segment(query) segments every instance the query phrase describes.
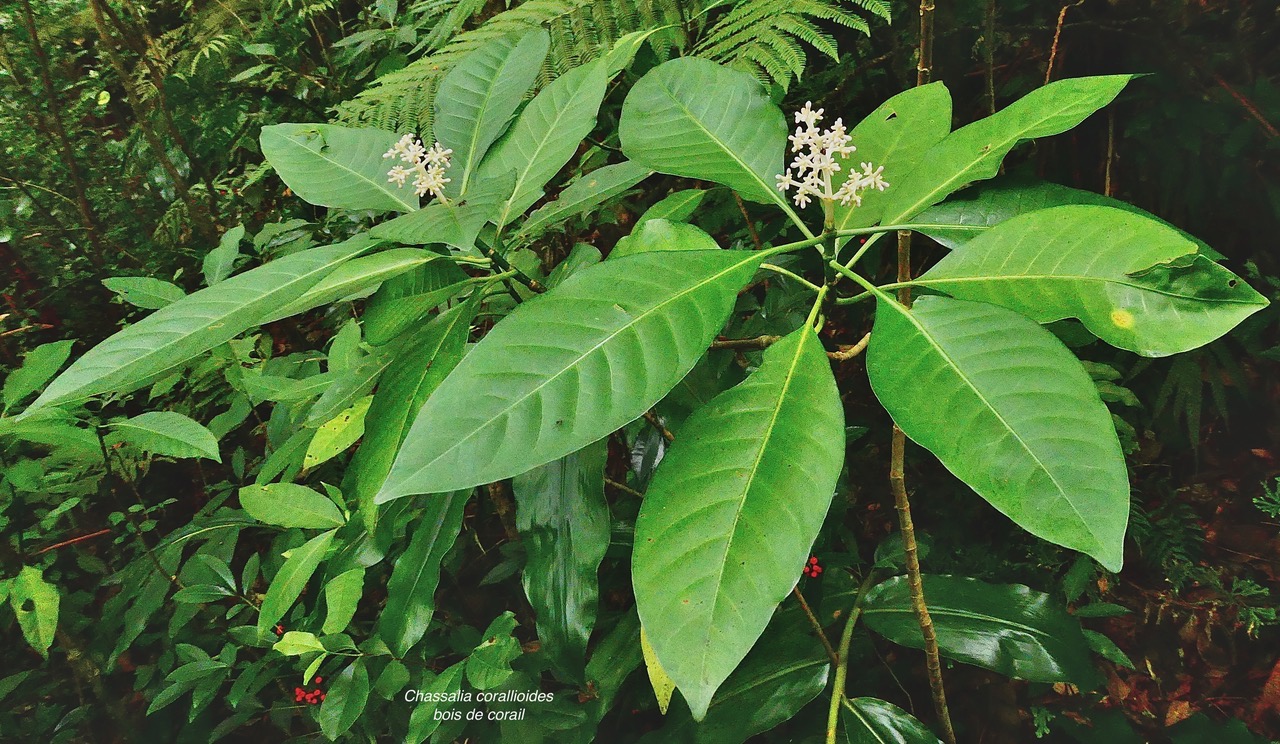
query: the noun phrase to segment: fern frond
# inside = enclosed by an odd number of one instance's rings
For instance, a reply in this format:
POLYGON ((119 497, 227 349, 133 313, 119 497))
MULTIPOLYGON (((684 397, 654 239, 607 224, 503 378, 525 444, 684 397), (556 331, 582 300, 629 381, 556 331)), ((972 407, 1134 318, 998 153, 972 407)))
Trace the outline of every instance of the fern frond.
MULTIPOLYGON (((337 110, 337 119, 343 123, 378 127, 394 131, 415 131, 424 138, 430 130, 434 92, 440 80, 462 57, 493 39, 542 27, 547 28, 551 36, 551 48, 542 83, 567 69, 593 60, 609 49, 617 39, 631 32, 672 25, 682 29, 681 0, 658 0, 638 4, 629 0, 528 0, 490 18, 477 27, 458 34, 431 53, 394 72, 385 75, 356 97, 340 105, 337 110)), ((673 37, 665 33, 653 46, 658 50, 673 37)))
POLYGON ((765 82, 775 82, 785 87, 803 74, 807 59, 802 44, 807 44, 829 58, 838 59, 838 52, 834 38, 818 26, 816 20, 833 23, 870 35, 870 27, 865 19, 851 10, 841 6, 842 2, 857 7, 870 14, 888 20, 889 8, 887 0, 741 0, 717 21, 692 52, 697 55, 745 68, 765 82))

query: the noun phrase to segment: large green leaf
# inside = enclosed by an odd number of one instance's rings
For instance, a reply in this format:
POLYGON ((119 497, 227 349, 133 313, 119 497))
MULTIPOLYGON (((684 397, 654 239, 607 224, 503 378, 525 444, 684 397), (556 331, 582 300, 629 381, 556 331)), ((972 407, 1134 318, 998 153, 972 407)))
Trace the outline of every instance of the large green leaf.
POLYGON ((517 505, 516 521, 528 556, 522 577, 526 595, 535 612, 539 640, 554 665, 571 679, 583 683, 586 649, 596 620, 598 596, 597 572, 610 542, 610 512, 604 496, 604 472, 607 455, 607 442, 602 440, 515 478, 512 483, 517 505))
POLYGON ((879 699, 867 697, 852 698, 841 708, 840 717, 846 744, 939 744, 939 739, 917 719, 897 706, 879 699))
POLYGON ((549 228, 576 215, 582 214, 607 200, 624 192, 653 173, 652 169, 627 161, 622 163, 604 166, 580 177, 562 191, 557 199, 532 213, 513 238, 513 242, 527 242, 549 228))
POLYGON ((477 305, 470 301, 438 315, 419 333, 402 345, 383 378, 366 415, 365 436, 350 465, 355 477, 355 495, 364 510, 383 484, 399 449, 418 411, 429 396, 461 360, 477 305))
POLYGON ((706 250, 718 247, 714 239, 699 227, 685 223, 655 217, 638 224, 631 234, 620 239, 609 254, 610 259, 618 259, 627 256, 650 251, 679 250, 706 250))
POLYGON ((409 245, 445 244, 466 251, 472 250, 478 235, 485 224, 495 218, 512 193, 515 175, 507 172, 494 174, 471 185, 465 198, 448 201, 435 201, 419 210, 398 216, 374 226, 370 231, 371 236, 409 245))
POLYGON ((113 430, 114 439, 122 440, 139 449, 152 454, 181 458, 206 458, 221 462, 216 438, 206 427, 186 416, 175 412, 163 411, 152 411, 124 420, 112 422, 107 425, 113 430))
POLYGON ((362 235, 338 244, 294 253, 233 277, 185 297, 124 328, 81 356, 44 391, 28 410, 52 404, 79 401, 101 393, 131 389, 231 339, 256 324, 274 308, 293 301, 339 265, 376 245, 376 241, 362 235))
POLYGON ((387 586, 387 602, 379 618, 378 633, 396 656, 404 656, 426 633, 435 609, 434 593, 439 583, 441 562, 454 543, 461 529, 465 508, 470 496, 469 490, 447 494, 435 495, 426 501, 426 509, 413 530, 409 546, 396 562, 387 586))
POLYGON ((440 255, 426 250, 410 248, 395 248, 372 255, 359 257, 342 264, 293 301, 283 306, 272 309, 262 320, 263 324, 272 322, 363 293, 367 292, 392 278, 432 261, 443 260, 440 255))
POLYGON ((381 345, 390 341, 471 283, 469 277, 456 265, 449 261, 435 261, 385 282, 367 303, 363 319, 366 339, 372 344, 381 345))
MULTIPOLYGON (((964 577, 929 575, 922 580, 941 654, 949 658, 974 664, 1011 677, 1040 682, 1071 682, 1087 688, 1098 682, 1098 672, 1092 667, 1090 649, 1079 624, 1052 596, 1021 585, 995 585, 964 577)), ((898 576, 872 587, 863 603, 863 618, 870 629, 901 645, 923 649, 924 642, 914 612, 906 576, 898 576)))
POLYGON ((337 530, 329 530, 315 537, 292 551, 273 579, 260 607, 257 628, 260 636, 265 636, 284 615, 298 598, 323 559, 337 530))
POLYGON ((400 139, 395 133, 369 128, 349 128, 335 125, 286 123, 266 126, 261 129, 260 144, 264 157, 296 195, 314 205, 359 210, 411 212, 419 208, 419 200, 410 185, 398 186, 388 181, 387 174, 393 163, 382 156, 400 139))
POLYGON ((918 229, 947 248, 953 249, 982 234, 986 229, 1023 214, 1053 207, 1074 204, 1087 204, 1114 207, 1155 221, 1179 232, 1187 239, 1195 243, 1203 254, 1218 261, 1224 257, 1206 243, 1147 211, 1118 199, 1049 182, 1014 176, 1001 176, 963 189, 945 201, 921 212, 913 220, 932 226, 918 229))
POLYGON ((4 381, 2 392, 3 404, 6 409, 15 406, 50 380, 68 359, 74 342, 70 340, 63 340, 38 346, 26 354, 20 367, 9 374, 4 381))
POLYGON ((944 465, 991 504, 1029 532, 1052 542, 1090 554, 1111 570, 1120 570, 1129 504, 1129 487, 1124 459, 1110 415, 1088 373, 1055 336, 1025 316, 997 306, 938 297, 922 297, 910 311, 886 296, 880 297, 866 365, 874 392, 906 435, 935 454, 944 465))
POLYGON ((775 189, 775 176, 782 173, 788 126, 781 110, 769 100, 766 90, 749 74, 704 59, 685 57, 671 60, 651 70, 634 85, 624 103, 618 130, 624 152, 629 159, 663 173, 712 181, 728 186, 750 201, 778 204, 789 211, 789 206, 775 189))
POLYGON ((377 499, 382 501, 413 494, 444 492, 509 478, 577 450, 641 416, 687 373, 722 327, 734 305, 738 291, 751 278, 762 257, 747 251, 702 251, 655 252, 602 263, 577 272, 555 288, 520 305, 476 346, 424 404, 377 499))
POLYGON ((918 158, 919 167, 901 176, 885 175, 891 184, 882 215, 884 224, 900 223, 969 183, 995 177, 1006 154, 1022 140, 1059 134, 1076 126, 1091 114, 1111 102, 1133 76, 1114 75, 1059 80, 1039 88, 997 113, 954 131, 918 158))
POLYGON ((288 528, 329 529, 342 526, 346 521, 341 512, 331 499, 307 487, 291 483, 273 483, 261 485, 251 485, 240 488, 238 494, 241 506, 250 516, 261 522, 288 528))
POLYGON ((776 607, 794 587, 831 502, 844 455, 844 413, 830 365, 813 330, 804 326, 766 350, 761 366, 746 381, 714 398, 690 417, 650 483, 636 523, 632 577, 640 619, 659 659, 684 696, 697 720, 702 719, 715 692, 760 637, 776 607))
POLYGON ((604 97, 609 77, 604 60, 600 59, 565 73, 543 89, 522 111, 510 129, 494 147, 482 164, 476 177, 487 180, 514 171, 515 181, 511 196, 502 207, 495 221, 500 226, 505 225, 543 196, 543 186, 570 160, 584 138, 595 126, 597 113, 604 97))
MULTIPOLYGON (((888 99, 849 132, 855 153, 842 159, 842 173, 833 180, 833 188, 837 188, 865 161, 884 168, 884 176, 892 189, 910 173, 924 166, 923 155, 951 132, 952 101, 947 88, 939 81, 928 85, 911 88, 888 99)), ((837 202, 834 207, 835 228, 841 230, 868 227, 881 221, 885 208, 892 196, 892 190, 880 191, 872 189, 863 194, 861 205, 844 206, 837 202)))
POLYGON ((328 690, 317 717, 323 733, 331 741, 335 740, 349 729, 365 710, 370 690, 369 680, 364 658, 357 658, 337 676, 328 690))
POLYGON ((537 28, 519 37, 507 36, 493 39, 466 55, 443 79, 434 97, 434 135, 443 146, 453 150, 451 173, 458 182, 459 193, 464 193, 478 163, 503 130, 537 77, 550 45, 550 37, 545 29, 537 28))
POLYGON ((1198 252, 1197 246, 1174 229, 1142 216, 1106 206, 1066 205, 1027 213, 996 225, 944 259, 920 278, 921 283, 961 299, 984 301, 1013 309, 1041 322, 1077 317, 1093 334, 1115 346, 1147 356, 1163 356, 1190 350, 1213 341, 1269 302, 1231 272, 1198 252))

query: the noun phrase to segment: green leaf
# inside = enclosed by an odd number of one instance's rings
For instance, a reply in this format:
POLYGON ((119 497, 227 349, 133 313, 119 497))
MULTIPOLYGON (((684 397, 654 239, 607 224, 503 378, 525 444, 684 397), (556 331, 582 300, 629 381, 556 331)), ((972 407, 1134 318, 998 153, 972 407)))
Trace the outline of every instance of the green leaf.
POLYGON ((719 248, 714 239, 700 228, 686 223, 669 221, 665 219, 657 218, 644 221, 635 228, 631 234, 620 239, 610 253, 610 258, 614 259, 650 251, 697 250, 712 250, 719 248))
POLYGON ((721 394, 691 415, 651 481, 636 522, 632 576, 640 618, 659 659, 690 705, 694 718, 701 721, 715 692, 757 641, 778 605, 794 587, 831 503, 844 455, 844 416, 834 377, 817 336, 806 325, 765 350, 762 365, 742 383, 721 394))
POLYGON ((533 212, 512 239, 513 243, 522 244, 528 242, 550 228, 574 216, 583 214, 607 200, 624 192, 652 174, 649 168, 627 161, 619 164, 605 166, 580 177, 563 190, 557 199, 533 212))
POLYGON ((333 458, 353 445, 363 434, 366 414, 372 400, 372 396, 367 396, 319 427, 314 437, 308 446, 303 462, 303 470, 309 470, 333 458))
POLYGON ((143 309, 160 309, 183 298, 187 295, 182 288, 170 282, 148 277, 113 277, 102 280, 102 284, 127 302, 143 309))
POLYGON ((358 658, 339 674, 327 692, 317 717, 322 731, 329 740, 335 740, 349 729, 364 711, 370 690, 368 674, 364 658, 358 658))
POLYGON ((995 114, 954 131, 919 157, 920 166, 900 176, 885 173, 891 184, 883 211, 883 224, 901 223, 969 183, 990 178, 996 175, 1005 156, 1020 142, 1028 139, 1054 135, 1067 131, 1113 100, 1133 76, 1114 75, 1059 80, 1037 89, 995 114))
POLYGON ((263 155, 285 183, 297 196, 313 205, 359 210, 412 212, 420 206, 411 185, 398 186, 388 181, 387 174, 393 163, 382 157, 400 138, 394 133, 368 128, 349 128, 335 125, 286 123, 266 126, 261 129, 260 144, 263 155))
POLYGON ((1087 372, 1055 336, 1025 316, 997 306, 938 297, 922 297, 910 311, 883 295, 879 301, 866 365, 872 389, 906 435, 935 454, 948 469, 1009 518, 1040 538, 1089 554, 1112 571, 1119 571, 1123 561, 1123 541, 1129 509, 1129 487, 1124 459, 1111 418, 1087 372))
POLYGON ((945 201, 927 209, 916 216, 915 221, 936 226, 919 230, 948 248, 954 249, 983 233, 986 229, 1023 214, 1053 207, 1074 204, 1087 204, 1112 207, 1145 217, 1175 230, 1198 246, 1201 253, 1218 261, 1224 257, 1207 244, 1164 220, 1138 207, 1104 195, 1047 182, 1013 176, 1002 176, 966 188, 945 201))
POLYGON ((381 488, 415 416, 430 395, 461 360, 470 332, 470 325, 477 309, 477 301, 469 301, 435 317, 418 333, 403 345, 383 378, 366 415, 366 435, 349 465, 356 481, 355 498, 365 508, 381 488))
MULTIPOLYGON (((945 657, 985 668, 1010 677, 1039 682, 1069 682, 1088 688, 1097 683, 1098 674, 1091 664, 1090 650, 1079 624, 1052 596, 1017 584, 995 585, 964 577, 926 575, 923 580, 925 597, 936 632, 940 652, 945 657)), ((907 578, 900 575, 870 589, 863 604, 863 618, 870 629, 897 644, 922 649, 924 641, 914 613, 907 578)))
POLYGON ((219 601, 229 596, 233 596, 230 590, 222 586, 210 584, 201 584, 199 585, 187 586, 174 593, 172 598, 175 602, 195 604, 202 604, 219 601))
POLYGON ((381 347, 364 357, 353 367, 342 372, 330 373, 336 375, 312 407, 303 421, 303 426, 317 428, 330 421, 368 395, 373 389, 384 372, 395 358, 394 349, 381 347))
POLYGON ((701 189, 686 189, 670 194, 649 208, 637 221, 633 233, 649 220, 664 219, 673 222, 686 222, 691 217, 703 200, 708 192, 701 189))
POLYGON ((231 275, 235 261, 239 254, 239 244, 245 233, 245 225, 236 225, 221 236, 218 246, 211 250, 205 257, 202 265, 203 273, 206 285, 211 286, 225 279, 231 275))
POLYGON ((119 331, 81 356, 46 389, 27 411, 48 405, 82 400, 105 392, 132 389, 231 339, 256 324, 275 307, 294 300, 340 264, 372 248, 377 242, 362 235, 342 243, 298 252, 237 275, 176 302, 119 331))
POLYGON ((930 84, 909 89, 888 99, 850 131, 851 141, 858 151, 841 159, 842 174, 833 179, 833 188, 839 188, 852 172, 858 171, 861 163, 868 162, 884 169, 884 176, 890 185, 886 191, 868 190, 863 194, 861 204, 845 206, 836 201, 834 206, 835 228, 841 230, 869 227, 880 222, 898 184, 906 180, 912 172, 926 166, 925 154, 951 132, 952 101, 947 88, 939 81, 930 84))
POLYGON ((676 686, 662 666, 651 646, 643 629, 641 627, 640 638, 642 654, 646 668, 647 674, 661 713, 666 716, 676 686))
POLYGON ((607 440, 602 440, 515 478, 512 485, 517 506, 516 521, 527 556, 523 577, 524 590, 535 613, 539 639, 553 666, 575 681, 583 682, 586 650, 597 615, 598 593, 597 571, 610 542, 610 512, 604 495, 604 473, 607 456, 607 440))
POLYGON ((494 222, 501 228, 543 196, 543 187, 573 156, 582 141, 595 127, 596 117, 604 96, 609 78, 603 58, 566 72, 544 88, 522 111, 515 122, 482 163, 477 177, 486 180, 514 171, 516 180, 511 194, 494 222))
POLYGON ((1144 217, 1106 206, 1065 205, 1027 213, 996 225, 950 254, 920 278, 920 283, 958 298, 996 304, 1015 310, 1043 323, 1071 317, 1079 318, 1089 331, 1110 344, 1147 356, 1165 356, 1197 348, 1218 338, 1270 303, 1233 273, 1199 253, 1196 246, 1177 231, 1144 217))
POLYGON ((1130 670, 1137 671, 1134 663, 1111 639, 1104 635, 1084 628, 1083 633, 1086 641, 1092 650, 1104 658, 1118 665, 1130 670))
POLYGON ((2 395, 5 408, 13 407, 38 390, 53 377, 68 359, 74 342, 70 339, 39 345, 26 354, 20 367, 9 374, 4 382, 2 395))
POLYGON ((371 229, 370 235, 408 245, 446 244, 464 251, 471 250, 482 227, 497 215, 503 203, 510 197, 515 177, 511 173, 501 173, 472 185, 464 199, 446 202, 436 201, 421 209, 378 224, 371 229))
POLYGON ((31 566, 24 566, 9 587, 9 598, 24 637, 30 646, 47 659, 48 651, 54 640, 59 616, 60 596, 56 587, 44 579, 42 570, 31 566))
POLYGON ((839 710, 846 744, 939 744, 939 739, 917 719, 893 704, 871 697, 850 698, 839 710))
POLYGON ((363 318, 366 338, 373 346, 385 344, 413 325, 430 312, 473 283, 454 263, 446 261, 437 261, 386 282, 373 296, 367 304, 363 318))
POLYGON ((186 416, 175 412, 148 412, 126 420, 112 422, 107 424, 115 433, 115 438, 151 454, 181 458, 195 458, 204 457, 221 463, 217 440, 207 428, 186 416))
POLYGON ((327 497, 305 486, 289 483, 273 483, 264 485, 249 485, 239 489, 240 504, 249 515, 261 522, 288 528, 319 529, 328 529, 342 526, 346 521, 338 507, 327 497))
POLYGON ((424 513, 413 530, 409 546, 396 562, 387 586, 387 602, 379 618, 378 633, 395 655, 403 657, 426 633, 435 609, 434 594, 439 582, 441 561, 453 545, 461 529, 465 508, 470 496, 469 490, 450 494, 434 495, 426 500, 424 513))
POLYGON ((295 300, 281 307, 274 308, 261 320, 262 324, 273 322, 364 293, 386 281, 436 260, 441 259, 440 255, 423 249, 405 248, 395 248, 372 255, 356 258, 339 266, 295 300))
POLYGON ((294 631, 287 631, 273 646, 274 650, 285 656, 297 656, 317 651, 325 653, 325 648, 313 633, 294 631))
POLYGON ((465 193, 469 181, 481 159, 505 128, 526 93, 534 83, 549 49, 550 37, 545 29, 537 28, 519 37, 509 36, 494 38, 466 55, 444 76, 434 97, 434 136, 443 146, 453 150, 451 171, 460 182, 458 193, 465 193))
POLYGON ((406 744, 420 744, 433 734, 440 724, 441 720, 435 716, 442 706, 451 705, 440 701, 461 691, 464 669, 467 662, 463 661, 451 666, 439 674, 424 690, 424 701, 416 703, 410 718, 408 733, 405 738, 406 744))
POLYGON ((324 590, 326 613, 322 633, 329 634, 342 632, 350 622, 355 613, 363 592, 364 580, 364 568, 355 568, 338 575, 327 583, 324 590))
POLYGON ((467 681, 478 690, 488 690, 502 684, 512 673, 510 663, 522 654, 520 643, 512 634, 518 624, 512 612, 507 611, 493 620, 482 636, 483 640, 473 651, 467 660, 466 667, 467 681))
POLYGON ((751 75, 701 58, 683 57, 663 63, 646 74, 633 87, 625 100, 618 131, 624 153, 633 161, 665 174, 712 181, 728 186, 749 201, 777 204, 787 211, 791 208, 775 189, 775 177, 783 172, 783 158, 786 147, 787 125, 782 111, 772 103, 763 87, 751 75))
POLYGON ((748 282, 762 258, 750 252, 714 250, 643 254, 582 269, 553 289, 521 304, 473 349, 421 408, 377 500, 381 502, 412 494, 445 492, 508 478, 564 456, 602 438, 643 414, 681 380, 721 329, 735 303, 737 292, 748 282))
POLYGON ((298 598, 325 555, 337 530, 330 530, 315 537, 292 551, 272 581, 261 604, 257 627, 260 636, 265 636, 278 621, 283 617, 298 598))

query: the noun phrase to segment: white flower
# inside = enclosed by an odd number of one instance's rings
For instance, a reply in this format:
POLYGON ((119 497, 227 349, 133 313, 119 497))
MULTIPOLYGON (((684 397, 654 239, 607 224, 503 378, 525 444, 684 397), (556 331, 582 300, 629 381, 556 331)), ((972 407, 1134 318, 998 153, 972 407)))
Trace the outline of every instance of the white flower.
POLYGON ((442 146, 439 142, 435 142, 429 149, 412 134, 406 134, 383 155, 384 159, 397 158, 409 166, 399 165, 393 166, 388 172, 388 182, 393 183, 400 188, 404 187, 410 176, 414 177, 412 183, 415 193, 420 197, 431 195, 439 199, 444 199, 444 186, 452 181, 444 176, 451 163, 450 157, 453 151, 442 146))
POLYGON ((844 205, 861 206, 863 193, 872 188, 882 191, 889 186, 883 175, 883 167, 876 167, 870 162, 860 163, 861 171, 849 167, 847 176, 833 189, 833 175, 845 170, 839 162, 857 151, 841 118, 837 118, 829 129, 821 131, 816 124, 823 119, 824 109, 813 110, 811 102, 806 102, 803 108, 794 115, 796 123, 800 124, 789 138, 792 144, 791 151, 796 154, 785 173, 776 177, 778 190, 786 192, 794 188, 793 200, 800 208, 808 205, 814 198, 827 203, 838 201, 844 205))

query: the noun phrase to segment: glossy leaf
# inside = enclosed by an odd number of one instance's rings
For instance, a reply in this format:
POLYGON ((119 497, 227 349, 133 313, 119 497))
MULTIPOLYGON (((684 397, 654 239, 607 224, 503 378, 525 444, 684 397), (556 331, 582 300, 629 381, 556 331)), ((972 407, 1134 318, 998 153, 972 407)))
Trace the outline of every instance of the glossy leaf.
POLYGON ((330 530, 319 535, 293 550, 273 579, 261 604, 257 625, 259 636, 265 636, 278 621, 283 617, 298 598, 323 559, 337 530, 330 530))
POLYGON ((1053 207, 1074 204, 1085 204, 1111 207, 1145 217, 1175 230, 1199 247, 1200 252, 1218 261, 1224 257, 1204 242, 1145 210, 1114 198, 1049 182, 1011 176, 1001 176, 966 188, 945 201, 927 209, 916 216, 915 221, 935 226, 918 230, 948 248, 953 249, 982 234, 986 229, 1023 214, 1053 207))
POLYGON ((372 248, 377 242, 361 235, 339 244, 297 252, 230 278, 218 284, 187 296, 122 329, 81 356, 44 391, 28 410, 48 405, 83 400, 101 393, 131 389, 233 338, 257 323, 275 307, 293 301, 342 263, 372 248))
POLYGON ((357 658, 354 662, 339 673, 328 690, 317 717, 322 731, 331 742, 347 731, 364 712, 370 689, 367 669, 363 658, 357 658))
POLYGON ((900 708, 883 700, 869 697, 852 698, 841 708, 840 717, 845 743, 850 744, 939 744, 939 739, 916 718, 900 708))
POLYGON ((423 330, 405 343, 384 375, 367 413, 365 436, 349 466, 355 475, 357 501, 362 504, 370 503, 383 484, 399 449, 418 411, 430 395, 461 360, 470 331, 470 324, 477 309, 476 302, 467 302, 445 312, 431 320, 423 330))
POLYGON ((460 193, 465 193, 467 185, 481 159, 504 129, 539 73, 551 40, 545 29, 537 28, 519 37, 506 36, 493 39, 466 55, 444 76, 434 97, 433 135, 443 146, 453 150, 451 176, 459 181, 460 193))
POLYGON ((495 221, 500 226, 505 225, 543 196, 543 186, 571 159, 582 141, 595 126, 597 113, 602 102, 609 77, 604 60, 600 59, 567 72, 542 89, 522 111, 510 129, 495 146, 482 164, 477 177, 486 180, 514 171, 515 180, 511 195, 501 209, 495 221))
POLYGON ((834 205, 835 227, 842 230, 869 227, 880 222, 897 186, 918 169, 928 166, 924 154, 951 132, 952 101, 948 90, 940 81, 929 84, 909 89, 888 99, 849 132, 851 140, 857 151, 841 160, 842 172, 833 179, 833 189, 842 185, 850 173, 860 170, 860 163, 867 162, 884 169, 884 176, 891 186, 884 191, 872 190, 864 192, 860 205, 834 205))
POLYGON ((366 414, 373 396, 367 396, 319 427, 309 445, 303 460, 303 468, 309 470, 331 459, 344 451, 363 436, 366 414))
POLYGON ((878 301, 875 324, 868 352, 867 369, 873 391, 906 435, 935 454, 947 468, 995 507, 1029 532, 1049 541, 1089 554, 1112 571, 1120 570, 1129 504, 1129 487, 1124 459, 1111 418, 1087 372, 1054 335, 1026 317, 998 306, 939 297, 921 297, 910 311, 885 296, 878 301))
POLYGON ((339 633, 346 629, 355 613, 363 592, 364 580, 364 568, 354 568, 336 576, 327 583, 324 590, 326 613, 322 631, 326 634, 339 633))
POLYGON ((226 231, 221 237, 218 246, 211 250, 205 257, 202 264, 202 270, 206 285, 211 286, 227 278, 232 272, 235 260, 239 255, 239 245, 245 234, 245 227, 241 224, 226 231))
POLYGON ((437 261, 395 278, 385 283, 367 303, 363 319, 366 339, 373 345, 382 345, 399 335, 432 310, 445 302, 471 283, 467 275, 452 262, 437 261))
POLYGON ((48 650, 53 643, 59 618, 60 596, 56 587, 44 579, 42 569, 25 565, 9 585, 9 599, 17 618, 19 627, 28 644, 44 658, 48 659, 48 650))
POLYGON ((274 483, 263 485, 249 485, 239 489, 240 506, 251 516, 261 522, 288 528, 319 529, 328 529, 342 526, 346 521, 338 507, 327 497, 307 487, 291 483, 274 483))
POLYGON ((1113 75, 1059 80, 1035 90, 997 113, 954 131, 919 157, 920 166, 901 176, 886 175, 892 185, 883 208, 883 224, 901 223, 969 183, 990 178, 996 175, 1005 156, 1021 141, 1058 134, 1073 128, 1094 112, 1111 102, 1133 76, 1113 75))
MULTIPOLYGON (((955 660, 980 666, 1010 677, 1041 682, 1070 682, 1089 689, 1099 678, 1091 663, 1090 649, 1078 622, 1050 595, 1017 584, 995 585, 964 577, 928 575, 923 578, 924 591, 942 655, 955 660)), ((863 617, 869 629, 901 645, 923 649, 923 638, 913 610, 906 577, 894 577, 870 589, 863 604, 863 617)))
POLYGON ((272 309, 261 322, 265 324, 305 312, 309 310, 366 293, 386 281, 442 257, 438 254, 421 249, 405 248, 395 248, 372 255, 359 257, 340 265, 295 300, 281 307, 272 309))
POLYGON ((28 352, 23 359, 22 365, 8 374, 4 381, 2 395, 5 408, 13 407, 47 383, 66 362, 69 357, 74 341, 64 340, 40 345, 28 352))
POLYGON ((815 334, 806 326, 766 349, 761 366, 744 382, 723 393, 689 417, 649 485, 636 524, 632 576, 640 618, 657 656, 688 702, 696 720, 702 719, 714 694, 764 631, 776 607, 795 586, 833 497, 844 454, 843 409, 829 363, 815 334))
POLYGON ((597 571, 610 542, 610 512, 604 495, 604 473, 607 456, 607 442, 602 440, 515 478, 512 484, 517 506, 516 523, 528 555, 522 577, 525 593, 535 613, 538 636, 553 665, 574 680, 582 681, 586 650, 596 620, 598 597, 597 571))
POLYGON ((729 186, 746 200, 789 207, 775 189, 775 176, 783 172, 783 158, 786 147, 787 125, 782 111, 772 103, 763 87, 749 74, 700 58, 682 57, 663 63, 646 74, 633 86, 624 103, 618 131, 623 151, 631 160, 666 174, 706 180, 729 186))
POLYGON ((418 209, 419 201, 410 183, 399 187, 388 181, 387 175, 392 163, 382 157, 400 138, 395 133, 369 128, 351 128, 327 124, 305 124, 288 123, 265 126, 261 130, 260 145, 264 157, 294 194, 311 204, 344 209, 409 212, 418 209))
POLYGON ((920 278, 921 283, 961 299, 987 302, 1008 307, 1041 322, 1078 317, 1089 331, 1111 344, 1146 356, 1163 356, 1193 349, 1214 341, 1269 302, 1230 271, 1197 252, 1197 246, 1175 230, 1141 216, 1106 206, 1068 205, 1031 212, 1003 222, 965 244, 964 249, 953 252, 920 278))
POLYGON ((642 415, 682 379, 723 326, 741 288, 750 279, 761 259, 756 253, 718 250, 644 254, 593 266, 574 274, 554 289, 525 302, 484 337, 424 404, 377 499, 381 501, 418 493, 439 493, 509 478, 582 448, 642 415))
POLYGON ((461 529, 465 508, 470 496, 469 490, 450 494, 434 495, 425 501, 426 509, 413 530, 408 547, 396 562, 387 586, 387 602, 379 618, 378 633, 397 656, 404 656, 426 633, 435 609, 434 595, 440 579, 440 565, 445 555, 452 547, 461 529))
POLYGON ((583 214, 611 198, 623 193, 650 175, 654 171, 630 161, 602 167, 580 177, 563 190, 557 199, 533 212, 523 224, 512 241, 519 243, 528 241, 550 228, 576 215, 583 214))
POLYGON ((657 218, 645 221, 637 226, 631 234, 620 239, 610 253, 610 258, 614 259, 650 251, 689 250, 712 250, 719 248, 714 239, 700 228, 686 223, 669 221, 665 219, 657 218))
POLYGON ((114 437, 150 454, 182 458, 198 458, 202 457, 221 462, 217 441, 211 432, 204 426, 182 414, 164 411, 143 413, 132 418, 107 424, 114 432, 114 437))
POLYGON ((102 280, 102 284, 130 304, 145 309, 160 309, 185 297, 186 293, 182 288, 170 282, 149 277, 113 277, 102 280))

